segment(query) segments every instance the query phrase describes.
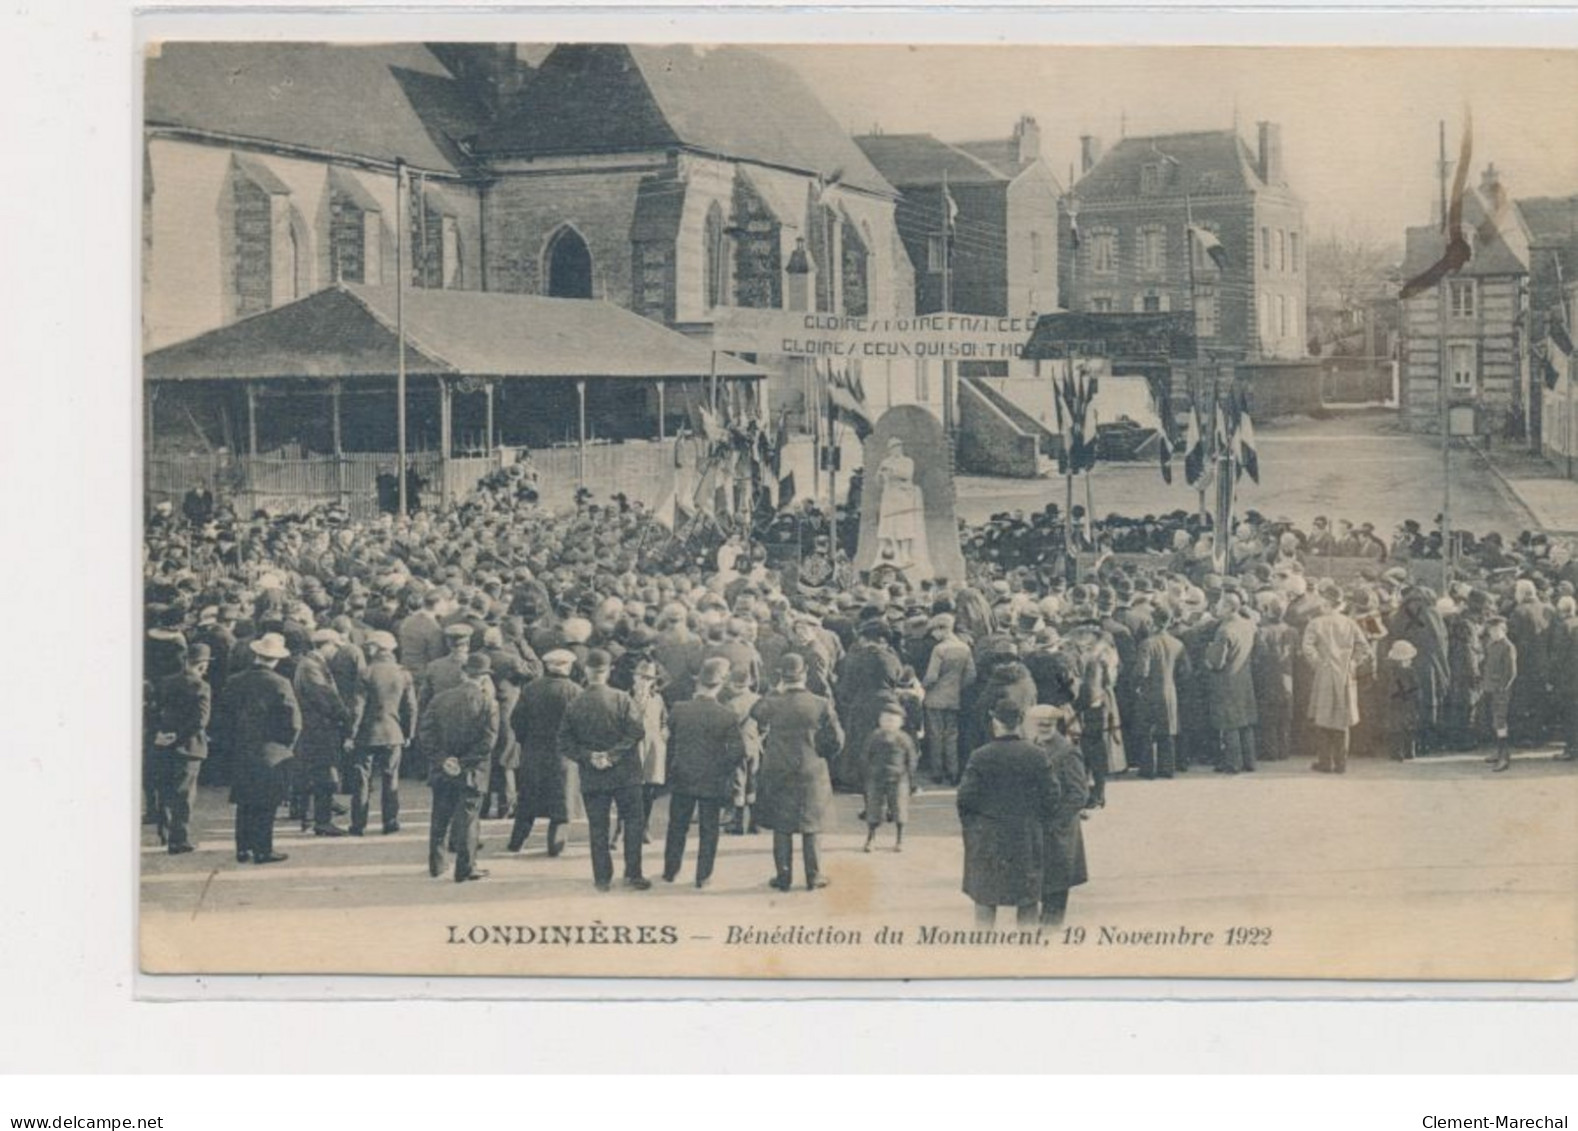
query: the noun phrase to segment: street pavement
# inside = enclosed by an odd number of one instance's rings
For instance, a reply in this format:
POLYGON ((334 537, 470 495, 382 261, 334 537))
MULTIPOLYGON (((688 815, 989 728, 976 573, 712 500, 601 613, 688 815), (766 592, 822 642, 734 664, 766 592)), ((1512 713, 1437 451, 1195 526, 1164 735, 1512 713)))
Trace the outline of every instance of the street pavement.
POLYGON ((1313 774, 1303 761, 1267 764, 1255 775, 1226 776, 1197 770, 1170 782, 1118 778, 1109 785, 1109 804, 1084 823, 1092 882, 1074 891, 1067 927, 1083 929, 1083 942, 1053 931, 1039 947, 920 946, 921 928, 971 929, 971 904, 961 893, 962 843, 952 790, 924 792, 915 799, 904 854, 892 852, 892 826, 880 830, 875 853, 863 853, 858 797, 840 794, 822 853, 829 889, 771 892, 771 835, 724 837, 712 888, 693 888, 694 838, 679 883, 660 881, 666 800, 659 800, 645 866, 654 890, 594 892, 584 824, 574 826, 566 854, 549 860, 540 827, 520 856, 504 852, 507 822, 484 822, 483 882, 461 884, 426 874, 427 788, 407 782, 400 834, 318 839, 281 820, 276 845, 290 860, 269 866, 236 864, 224 791, 204 786, 197 816, 200 851, 172 858, 142 830, 142 961, 147 972, 260 972, 883 976, 1138 974, 1209 976, 1571 977, 1578 878, 1578 799, 1573 766, 1542 750, 1519 753, 1508 773, 1492 774, 1478 755, 1445 756, 1406 764, 1356 759, 1345 776, 1313 774), (620 949, 467 943, 472 928, 592 924, 672 925, 678 945, 620 949), (898 947, 732 945, 728 928, 834 927, 862 931, 866 944, 883 924, 908 932, 898 947), (1102 944, 1103 928, 1115 933, 1187 928, 1216 934, 1210 946, 1102 944), (1264 945, 1226 947, 1225 932, 1233 926, 1270 930, 1264 945))
MULTIPOLYGON (((1257 426, 1261 483, 1241 478, 1238 491, 1238 513, 1254 508, 1270 519, 1287 517, 1306 527, 1316 515, 1373 523, 1378 535, 1388 540, 1396 523, 1412 517, 1428 530, 1444 506, 1443 465, 1439 438, 1402 432, 1394 410, 1370 408, 1334 411, 1325 419, 1300 418, 1257 426)), ((1578 533, 1578 486, 1539 458, 1499 447, 1488 454, 1455 446, 1449 460, 1453 527, 1480 535, 1494 530, 1511 539, 1526 528, 1578 533)), ((1156 463, 1099 464, 1090 476, 1096 515, 1115 513, 1130 517, 1199 509, 1199 494, 1184 482, 1181 455, 1175 458, 1173 484, 1164 483, 1156 463)), ((974 524, 1003 509, 1038 509, 1050 502, 1065 505, 1065 483, 1055 473, 1047 478, 1023 481, 961 476, 957 490, 959 515, 974 524)), ((1084 481, 1077 481, 1074 502, 1085 502, 1084 481)))

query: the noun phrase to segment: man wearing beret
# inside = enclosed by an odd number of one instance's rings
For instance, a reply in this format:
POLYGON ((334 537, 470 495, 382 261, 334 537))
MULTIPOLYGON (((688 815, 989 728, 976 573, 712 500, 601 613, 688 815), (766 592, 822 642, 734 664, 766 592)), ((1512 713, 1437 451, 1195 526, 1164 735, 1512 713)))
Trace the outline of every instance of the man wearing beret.
POLYGON ((500 725, 497 701, 489 674, 490 662, 484 653, 468 656, 459 685, 438 693, 422 714, 419 735, 430 764, 430 780, 433 796, 429 836, 429 873, 436 878, 444 871, 446 843, 453 846, 456 853, 454 876, 456 883, 483 879, 489 873, 476 867, 481 801, 490 776, 490 761, 500 725))
POLYGON ((208 751, 207 729, 211 712, 211 690, 206 678, 211 653, 207 644, 195 644, 187 651, 182 672, 167 676, 156 685, 157 720, 154 738, 156 757, 155 771, 159 776, 158 796, 169 854, 183 854, 194 850, 189 831, 191 811, 195 803, 199 771, 208 751))
POLYGON ((557 736, 560 755, 576 763, 580 770, 580 786, 589 824, 594 881, 599 891, 609 891, 612 885, 611 815, 615 807, 624 829, 624 885, 635 890, 647 890, 652 884, 642 875, 642 851, 645 834, 642 763, 637 749, 646 731, 632 696, 609 686, 611 656, 602 649, 589 649, 584 664, 588 688, 565 708, 557 736))
POLYGON ((671 883, 680 871, 692 817, 699 817, 700 840, 695 877, 696 888, 706 888, 712 875, 719 837, 721 810, 731 796, 735 772, 747 755, 739 716, 718 698, 731 672, 728 660, 718 657, 705 660, 698 675, 695 697, 673 706, 670 716, 670 737, 667 779, 672 791, 665 848, 663 878, 671 883))
POLYGON ((232 797, 236 805, 235 833, 237 862, 274 863, 288 858, 272 849, 275 814, 286 793, 286 764, 293 756, 293 748, 301 731, 301 715, 293 687, 275 669, 290 654, 280 633, 266 633, 250 644, 254 666, 233 676, 226 684, 220 703, 222 720, 218 730, 224 733, 235 764, 232 797))

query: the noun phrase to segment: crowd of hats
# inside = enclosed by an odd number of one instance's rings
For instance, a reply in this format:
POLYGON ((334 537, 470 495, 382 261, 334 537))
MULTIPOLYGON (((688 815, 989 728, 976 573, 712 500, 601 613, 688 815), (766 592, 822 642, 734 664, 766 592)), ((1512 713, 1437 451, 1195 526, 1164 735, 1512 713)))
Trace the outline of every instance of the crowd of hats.
POLYGON ((1520 579, 1552 602, 1572 593, 1578 572, 1568 547, 1541 534, 1461 536, 1453 582, 1440 592, 1420 584, 1410 564, 1439 554, 1440 539, 1408 521, 1384 545, 1364 525, 1319 519, 1308 527, 1248 512, 1235 533, 1230 571, 1212 567, 1209 522, 1184 512, 1130 518, 1114 515, 1094 524, 1095 543, 1084 579, 1072 583, 1063 567, 1060 521, 1055 505, 1033 513, 1003 512, 962 531, 969 576, 927 582, 816 588, 796 585, 791 572, 770 569, 760 548, 735 545, 737 560, 720 572, 716 548, 680 544, 644 507, 622 498, 553 513, 528 499, 514 476, 447 511, 356 521, 334 506, 297 514, 237 516, 220 505, 197 517, 162 504, 150 514, 145 537, 145 596, 150 637, 171 639, 220 620, 249 632, 256 648, 300 654, 312 646, 315 633, 336 633, 392 650, 399 619, 422 606, 460 608, 501 638, 522 639, 529 626, 551 622, 561 645, 578 651, 617 638, 623 647, 650 645, 653 626, 677 609, 698 623, 737 633, 736 620, 772 622, 792 638, 799 624, 833 626, 853 640, 868 625, 894 639, 923 636, 942 625, 980 636, 1006 629, 1022 638, 1098 627, 1112 609, 1140 598, 1182 624, 1207 616, 1224 593, 1265 615, 1310 591, 1360 617, 1383 617, 1409 597, 1428 599, 1447 616, 1461 611, 1482 619, 1511 604, 1520 579), (1373 559, 1343 582, 1321 581, 1311 559, 1348 553, 1373 559))

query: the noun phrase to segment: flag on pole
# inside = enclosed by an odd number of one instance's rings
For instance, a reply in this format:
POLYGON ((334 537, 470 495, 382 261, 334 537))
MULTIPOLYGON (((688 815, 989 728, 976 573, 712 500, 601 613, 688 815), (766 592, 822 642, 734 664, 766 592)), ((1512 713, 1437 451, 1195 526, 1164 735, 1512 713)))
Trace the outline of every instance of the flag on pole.
POLYGON ((1071 201, 1067 212, 1069 223, 1069 231, 1072 249, 1078 250, 1081 244, 1081 235, 1078 223, 1078 213, 1075 204, 1071 201))
POLYGON ((778 480, 777 489, 776 510, 781 511, 787 508, 794 500, 796 493, 795 474, 791 471, 778 480))
POLYGON ((845 372, 837 368, 828 360, 825 372, 829 400, 833 410, 833 419, 837 420, 837 413, 842 412, 854 428, 858 438, 863 440, 874 430, 874 422, 865 401, 863 388, 845 372))
POLYGON ((670 489, 656 505, 652 512, 653 520, 673 533, 678 524, 678 514, 677 495, 675 489, 670 489))
POLYGON ((1188 228, 1190 234, 1201 249, 1219 269, 1226 269, 1229 264, 1229 258, 1226 251, 1216 234, 1209 229, 1202 226, 1191 224, 1188 228))
POLYGON ((1192 405, 1187 428, 1185 458, 1184 462, 1186 482, 1192 486, 1199 482, 1205 470, 1206 460, 1205 445, 1197 407, 1192 405))
POLYGON ((1164 481, 1170 485, 1173 481, 1173 475, 1171 463, 1173 454, 1171 443, 1165 426, 1159 430, 1158 453, 1161 475, 1164 481))
POLYGON ((944 209, 946 232, 950 234, 954 232, 959 211, 957 203, 951 192, 945 170, 942 189, 944 209))
POLYGON ((1240 473, 1247 473, 1255 484, 1259 483, 1258 451, 1255 438, 1252 419, 1244 393, 1240 390, 1237 397, 1236 413, 1237 417, 1236 435, 1240 473))

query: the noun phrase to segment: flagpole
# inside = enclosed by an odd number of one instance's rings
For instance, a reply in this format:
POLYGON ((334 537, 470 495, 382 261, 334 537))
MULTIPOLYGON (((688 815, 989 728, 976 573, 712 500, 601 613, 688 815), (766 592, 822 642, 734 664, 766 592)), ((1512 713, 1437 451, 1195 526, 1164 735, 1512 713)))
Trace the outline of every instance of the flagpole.
MULTIPOLYGON (((1201 354, 1197 305, 1197 284, 1195 260, 1195 247, 1196 241, 1192 217, 1192 196, 1186 191, 1185 196, 1186 218, 1186 256, 1188 269, 1190 309, 1193 324, 1191 338, 1194 343, 1191 388, 1191 404, 1198 416, 1199 393, 1203 390, 1203 378, 1200 372, 1201 354)), ((1198 511, 1203 515, 1208 513, 1204 485, 1198 485, 1198 511)), ((1213 413, 1215 405, 1215 373, 1213 367, 1213 413)), ((1211 443, 1214 449, 1214 416, 1211 443)))
POLYGON ((398 515, 404 518, 408 513, 407 484, 407 402, 406 341, 404 321, 405 260, 404 253, 405 231, 409 219, 406 199, 406 166, 403 158, 396 158, 396 164, 396 294, 397 368, 397 449, 398 515))
MULTIPOLYGON (((942 304, 944 314, 951 313, 951 260, 953 221, 952 211, 953 205, 947 170, 944 168, 942 201, 943 225, 942 304)), ((956 429, 956 400, 953 385, 953 363, 945 355, 942 361, 943 411, 944 430, 949 442, 950 460, 953 455, 953 446, 956 429)))

